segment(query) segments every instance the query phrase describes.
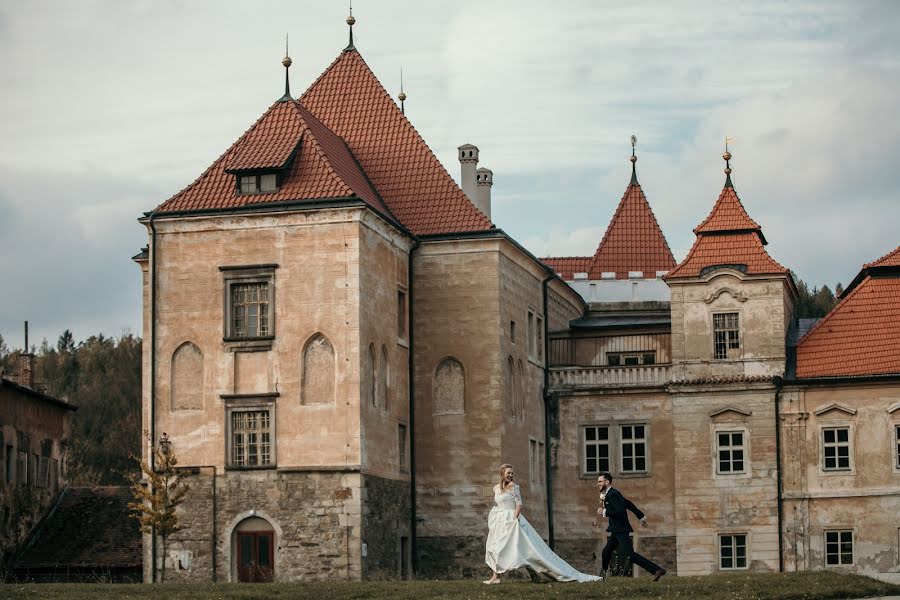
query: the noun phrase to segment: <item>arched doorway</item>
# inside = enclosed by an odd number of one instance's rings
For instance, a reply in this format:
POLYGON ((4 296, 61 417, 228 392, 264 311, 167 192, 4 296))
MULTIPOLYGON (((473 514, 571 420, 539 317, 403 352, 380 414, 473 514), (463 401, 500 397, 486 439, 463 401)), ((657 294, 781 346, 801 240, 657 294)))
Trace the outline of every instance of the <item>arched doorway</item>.
POLYGON ((275 551, 275 531, 269 522, 259 517, 250 517, 240 522, 234 530, 233 537, 233 550, 232 555, 235 559, 235 572, 239 582, 269 582, 274 580, 275 551))

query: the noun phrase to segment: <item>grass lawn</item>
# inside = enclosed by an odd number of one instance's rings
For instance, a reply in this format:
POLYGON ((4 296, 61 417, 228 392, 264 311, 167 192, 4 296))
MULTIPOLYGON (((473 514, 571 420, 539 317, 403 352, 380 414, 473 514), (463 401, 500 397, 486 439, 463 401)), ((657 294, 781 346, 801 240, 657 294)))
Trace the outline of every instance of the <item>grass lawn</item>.
POLYGON ((448 600, 506 598, 517 599, 571 599, 600 598, 638 600, 656 598, 731 600, 774 599, 829 599, 900 595, 900 587, 860 576, 826 572, 816 573, 717 575, 704 577, 665 577, 657 584, 645 579, 613 578, 609 581, 589 584, 559 583, 536 584, 517 581, 487 587, 479 581, 412 581, 349 583, 345 582, 281 584, 167 584, 145 585, 95 584, 0 584, 0 598, 13 600, 26 599, 93 600, 113 599, 154 600, 255 600, 282 599, 319 600, 357 600, 381 598, 418 600, 430 598, 448 600))

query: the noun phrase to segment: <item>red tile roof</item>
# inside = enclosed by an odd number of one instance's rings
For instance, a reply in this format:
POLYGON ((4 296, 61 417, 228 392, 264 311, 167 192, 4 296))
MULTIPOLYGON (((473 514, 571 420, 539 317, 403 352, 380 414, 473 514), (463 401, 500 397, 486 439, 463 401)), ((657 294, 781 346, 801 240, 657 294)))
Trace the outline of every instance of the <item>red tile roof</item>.
POLYGON ((661 229, 639 184, 634 181, 626 190, 595 253, 589 275, 590 279, 600 279, 603 272, 615 272, 617 278, 626 279, 629 271, 642 271, 647 278, 655 277, 657 271, 668 271, 675 267, 676 262, 661 229))
MULTIPOLYGON (((854 376, 900 374, 900 284, 900 275, 889 276, 868 275, 825 317, 821 320, 801 339, 797 348, 797 363, 796 374, 798 378, 854 376)), ((896 254, 896 251, 882 260, 896 254)))
POLYGON ((137 520, 132 517, 127 505, 133 499, 129 487, 71 487, 64 492, 55 511, 40 524, 36 535, 16 562, 16 569, 56 568, 106 568, 139 567, 142 563, 142 538, 137 520))
POLYGON ((279 101, 274 104, 240 139, 193 183, 157 208, 157 212, 174 212, 191 210, 231 208, 289 200, 343 198, 357 196, 382 213, 388 212, 341 140, 319 122, 295 101, 279 101), (285 150, 292 142, 295 149, 299 139, 299 149, 288 174, 276 193, 238 195, 236 191, 235 176, 225 170, 258 168, 286 160, 285 150), (266 146, 267 141, 272 143, 271 147, 266 146))
POLYGON ((374 209, 419 235, 469 231, 481 231, 493 228, 491 221, 469 201, 381 85, 357 51, 349 50, 343 52, 297 101, 277 101, 248 131, 193 183, 157 208, 160 213, 208 209, 224 209, 276 202, 359 197, 374 209), (238 195, 235 184, 235 176, 226 172, 282 166, 296 149, 299 140, 299 149, 277 193, 238 195))
POLYGON ((554 270, 561 279, 569 281, 574 280, 574 273, 585 273, 589 272, 592 260, 592 257, 549 257, 540 259, 543 263, 554 270))
POLYGON ((587 272, 589 279, 600 280, 603 272, 616 272, 616 278, 627 279, 630 271, 642 271, 645 277, 655 277, 657 271, 669 271, 675 266, 676 262, 649 204, 639 184, 634 179, 626 190, 593 257, 553 257, 540 259, 551 268, 564 280, 572 280, 575 272, 587 272))
MULTIPOLYGON (((755 231, 762 237, 761 227, 747 213, 733 187, 725 186, 712 210, 705 220, 693 230, 695 234, 731 231, 755 231)), ((767 243, 763 236, 762 243, 767 243)))
POLYGON ((870 263, 865 264, 863 268, 882 267, 900 267, 900 245, 898 247, 884 256, 870 263))
POLYGON ((300 98, 300 102, 333 131, 344 139, 365 173, 398 219, 413 233, 422 235, 454 232, 487 230, 493 227, 489 219, 472 204, 394 102, 357 51, 351 50, 342 53, 300 98))
POLYGON ((749 275, 789 274, 789 270, 772 258, 764 248, 766 241, 760 226, 747 213, 733 188, 727 183, 707 218, 694 231, 697 236, 693 246, 685 259, 664 278, 668 281, 679 278, 698 277, 706 268, 722 265, 734 266, 749 275))

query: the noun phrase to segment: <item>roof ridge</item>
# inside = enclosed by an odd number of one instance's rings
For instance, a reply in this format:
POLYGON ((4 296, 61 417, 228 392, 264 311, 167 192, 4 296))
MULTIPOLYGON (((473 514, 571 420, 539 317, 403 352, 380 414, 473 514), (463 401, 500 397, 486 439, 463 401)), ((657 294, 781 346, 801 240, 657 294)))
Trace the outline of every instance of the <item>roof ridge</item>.
POLYGON ((890 266, 896 266, 894 265, 885 265, 879 264, 886 261, 890 258, 894 257, 894 255, 898 255, 898 265, 900 265, 900 245, 893 250, 884 255, 872 262, 864 264, 863 268, 865 269, 873 267, 890 266))
POLYGON ((217 158, 193 181, 175 193, 159 204, 150 212, 155 212, 165 205, 193 188, 227 157, 235 150, 240 143, 251 131, 257 127, 262 120, 282 102, 280 100, 275 102, 249 127, 217 158))
POLYGON ((303 133, 308 133, 320 158, 324 163, 328 169, 331 177, 343 186, 349 195, 357 195, 352 188, 337 172, 323 147, 314 133, 304 118, 298 107, 299 103, 293 99, 289 102, 294 106, 297 117, 301 122, 303 126, 303 133))

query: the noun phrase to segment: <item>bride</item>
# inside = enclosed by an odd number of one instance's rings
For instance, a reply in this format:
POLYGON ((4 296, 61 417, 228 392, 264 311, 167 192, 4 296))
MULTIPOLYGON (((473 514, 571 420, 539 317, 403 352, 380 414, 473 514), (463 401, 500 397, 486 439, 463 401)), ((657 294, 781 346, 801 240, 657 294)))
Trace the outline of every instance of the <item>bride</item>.
POLYGON ((500 483, 493 488, 496 506, 492 508, 488 517, 489 531, 486 544, 486 562, 493 572, 492 579, 483 582, 487 584, 500 584, 500 574, 522 567, 529 567, 535 571, 558 581, 572 581, 583 582, 600 581, 601 577, 581 573, 572 567, 551 550, 521 513, 523 505, 519 487, 514 481, 514 472, 511 464, 503 464, 500 468, 500 483))

